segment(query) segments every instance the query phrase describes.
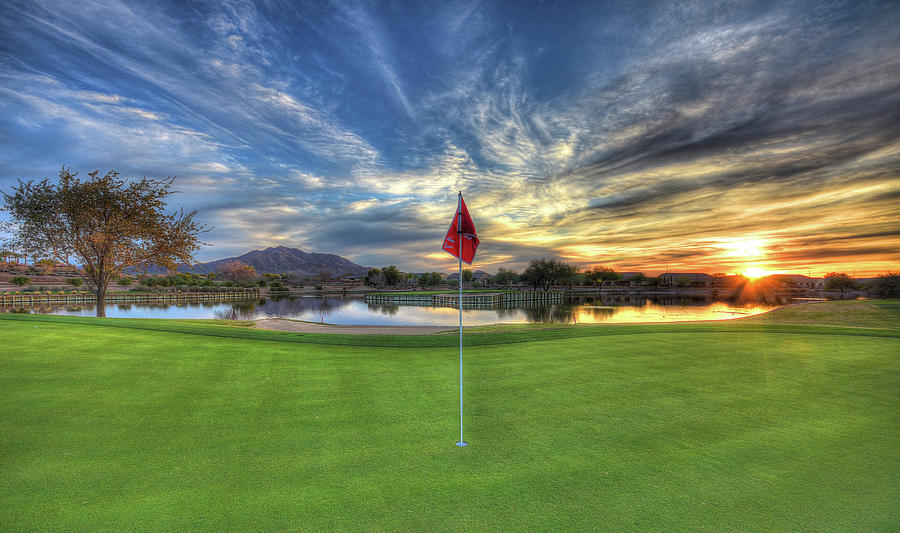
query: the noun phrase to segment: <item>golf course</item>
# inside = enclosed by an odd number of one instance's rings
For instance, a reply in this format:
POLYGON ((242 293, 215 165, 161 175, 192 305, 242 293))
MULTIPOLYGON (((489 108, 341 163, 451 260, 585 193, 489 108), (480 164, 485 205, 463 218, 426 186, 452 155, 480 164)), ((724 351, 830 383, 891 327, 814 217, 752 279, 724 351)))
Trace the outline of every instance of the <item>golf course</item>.
POLYGON ((865 300, 803 304, 744 319, 714 322, 596 326, 524 325, 474 327, 465 334, 465 449, 453 445, 459 438, 457 335, 353 335, 267 331, 248 322, 94 318, 0 314, 0 531, 260 531, 287 530, 448 531, 898 531, 900 517, 900 300, 865 300))

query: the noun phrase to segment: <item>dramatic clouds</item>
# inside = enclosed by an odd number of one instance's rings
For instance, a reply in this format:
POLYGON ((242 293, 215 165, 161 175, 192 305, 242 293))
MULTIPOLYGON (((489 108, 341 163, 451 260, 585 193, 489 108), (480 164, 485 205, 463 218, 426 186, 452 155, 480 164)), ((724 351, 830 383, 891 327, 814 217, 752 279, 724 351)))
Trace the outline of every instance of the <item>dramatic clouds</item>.
POLYGON ((900 36, 900 10, 894 2, 640 2, 607 6, 593 2, 115 2, 1 1, 0 6, 0 188, 7 189, 19 178, 52 177, 63 163, 83 172, 116 168, 126 175, 179 176, 180 200, 215 228, 199 258, 207 260, 278 244, 341 254, 367 265, 397 264, 403 270, 445 270, 452 262, 438 248, 456 204, 455 192, 463 190, 483 241, 476 268, 519 267, 532 257, 555 255, 583 264, 606 263, 628 271, 692 270, 735 272, 749 267, 816 274, 839 269, 873 274, 900 265, 900 36))

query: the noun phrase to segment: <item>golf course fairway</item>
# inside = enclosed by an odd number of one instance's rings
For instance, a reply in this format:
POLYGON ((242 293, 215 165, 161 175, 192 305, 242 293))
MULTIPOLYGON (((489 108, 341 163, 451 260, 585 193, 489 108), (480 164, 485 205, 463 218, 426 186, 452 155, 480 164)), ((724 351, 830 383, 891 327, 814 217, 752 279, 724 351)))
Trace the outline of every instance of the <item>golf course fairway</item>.
POLYGON ((819 303, 820 318, 792 310, 736 321, 655 325, 491 328, 465 337, 465 448, 459 448, 456 335, 400 336, 308 335, 266 331, 217 322, 107 319, 0 314, 0 531, 22 531, 523 530, 608 531, 898 531, 900 517, 900 301, 819 303))

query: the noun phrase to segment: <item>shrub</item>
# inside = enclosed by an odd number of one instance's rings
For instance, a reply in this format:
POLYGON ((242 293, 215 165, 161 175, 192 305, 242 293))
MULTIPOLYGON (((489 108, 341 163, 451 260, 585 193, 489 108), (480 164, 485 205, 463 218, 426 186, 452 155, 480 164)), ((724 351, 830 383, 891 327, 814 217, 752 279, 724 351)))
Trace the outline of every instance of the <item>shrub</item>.
POLYGON ((68 284, 74 287, 78 287, 82 286, 83 282, 84 281, 80 278, 74 277, 73 278, 69 278, 66 280, 67 284, 68 284))
POLYGON ((900 297, 900 273, 889 272, 886 274, 878 277, 873 280, 871 284, 872 291, 879 296, 887 298, 895 298, 900 297))
POLYGON ((118 284, 122 286, 130 286, 132 283, 132 278, 131 278, 127 276, 123 276, 118 279, 118 284))
POLYGON ((24 286, 30 283, 31 279, 25 276, 18 276, 10 278, 10 283, 11 283, 20 287, 24 286))

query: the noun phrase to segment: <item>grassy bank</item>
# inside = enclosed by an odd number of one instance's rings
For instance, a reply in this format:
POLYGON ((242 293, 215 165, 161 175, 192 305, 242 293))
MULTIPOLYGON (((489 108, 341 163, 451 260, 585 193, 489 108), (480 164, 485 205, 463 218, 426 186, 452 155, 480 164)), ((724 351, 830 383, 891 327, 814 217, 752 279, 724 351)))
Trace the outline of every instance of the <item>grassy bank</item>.
POLYGON ((807 316, 721 323, 555 328, 503 328, 466 338, 466 449, 458 449, 456 338, 440 336, 408 337, 308 335, 262 331, 220 323, 0 315, 0 391, 0 528, 7 530, 270 530, 274 529, 477 530, 896 530, 900 522, 900 418, 899 303, 880 302, 873 308, 819 309, 864 327, 847 327, 807 316), (804 319, 815 325, 784 323, 804 319))

